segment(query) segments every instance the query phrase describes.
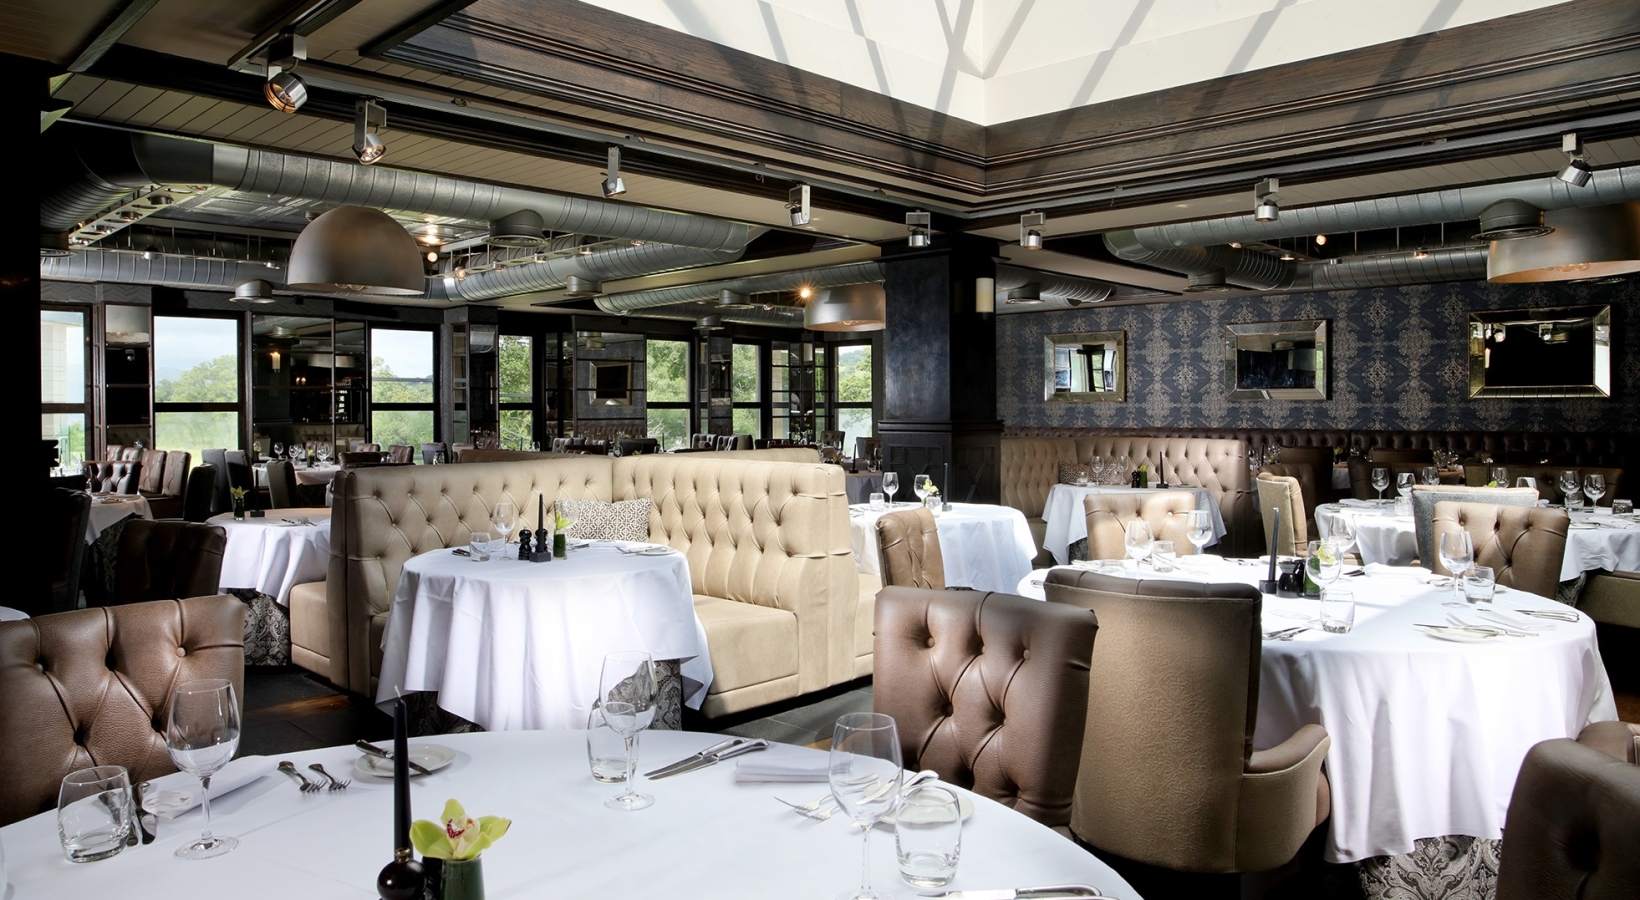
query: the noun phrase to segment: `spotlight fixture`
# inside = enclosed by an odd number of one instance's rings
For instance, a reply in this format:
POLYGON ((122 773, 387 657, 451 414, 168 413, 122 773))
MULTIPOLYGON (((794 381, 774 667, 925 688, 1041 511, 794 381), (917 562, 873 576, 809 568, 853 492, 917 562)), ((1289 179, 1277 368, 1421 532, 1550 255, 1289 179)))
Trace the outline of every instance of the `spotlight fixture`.
POLYGON ((1031 283, 1009 291, 1003 302, 1007 305, 1035 305, 1044 302, 1041 296, 1040 285, 1035 283, 1031 283))
POLYGON ((305 38, 299 35, 289 34, 280 37, 268 46, 267 81, 264 87, 265 98, 274 109, 287 114, 295 113, 307 100, 308 92, 305 82, 294 72, 299 62, 306 59, 305 38))
POLYGON ((621 159, 620 148, 616 146, 609 146, 607 153, 607 171, 606 176, 601 185, 602 194, 606 199, 622 195, 627 191, 620 173, 620 167, 621 159))
POLYGON ((430 250, 424 255, 428 263, 436 263, 439 259, 439 253, 435 250, 430 250))
POLYGON ((908 231, 908 245, 913 248, 924 248, 929 246, 931 242, 931 213, 922 211, 906 212, 905 221, 908 231))
POLYGON ((1039 211, 1034 211, 1021 216, 1019 245, 1024 249, 1031 250, 1040 250, 1043 245, 1043 240, 1046 229, 1046 215, 1039 211))
POLYGON ((1424 247, 1416 247, 1411 254, 1411 258, 1415 260, 1423 260, 1429 258, 1430 254, 1424 247))
POLYGON ((1317 246, 1325 246, 1328 240, 1327 235, 1323 234, 1317 234, 1314 239, 1317 246))
POLYGON ((1262 222, 1271 222, 1279 220, 1279 209, 1278 196, 1280 187, 1278 178, 1273 176, 1260 180, 1255 187, 1255 206, 1254 213, 1255 221, 1262 222))
POLYGON ((593 238, 583 238, 577 249, 578 255, 585 256, 589 256, 593 254, 593 238))
POLYGON ((800 299, 807 299, 812 295, 812 290, 809 286, 800 287, 797 293, 800 299))
POLYGON ((386 115, 384 107, 370 99, 360 98, 356 105, 355 128, 355 139, 352 149, 361 164, 366 165, 374 164, 383 158, 387 148, 380 134, 386 127, 386 115))
POLYGON ((146 261, 152 261, 159 258, 159 254, 155 251, 151 250, 146 250, 142 252, 142 258, 146 261))
POLYGON ((1582 144, 1576 132, 1563 135, 1562 151, 1568 158, 1568 165, 1557 174, 1558 179, 1576 187, 1585 187, 1592 177, 1593 167, 1587 162, 1582 144))
POLYGON ((809 225, 812 217, 811 202, 811 189, 808 184, 800 183, 789 189, 787 205, 790 224, 794 227, 809 225))
POLYGON ((274 300, 270 283, 260 279, 254 279, 237 284, 232 299, 236 302, 259 305, 273 304, 274 300))

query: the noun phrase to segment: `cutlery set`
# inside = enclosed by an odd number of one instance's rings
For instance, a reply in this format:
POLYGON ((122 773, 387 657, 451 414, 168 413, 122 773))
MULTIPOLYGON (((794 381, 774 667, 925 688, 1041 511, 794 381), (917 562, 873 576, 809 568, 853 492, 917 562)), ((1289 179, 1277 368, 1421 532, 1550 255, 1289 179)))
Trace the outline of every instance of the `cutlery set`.
POLYGON ((1057 898, 1084 898, 1088 900, 1111 900, 1096 888, 1086 885, 1064 885, 1012 889, 962 890, 919 895, 920 900, 1021 900, 1057 898))
MULTIPOLYGON (((776 797, 775 799, 806 818, 817 821, 826 821, 839 809, 833 794, 828 793, 806 804, 799 804, 776 797)), ((893 788, 891 784, 877 785, 878 776, 870 775, 845 783, 849 791, 861 791, 865 793, 864 801, 868 803, 881 797, 893 788)), ((921 770, 903 781, 900 787, 900 794, 905 794, 924 782, 937 779, 938 774, 932 770, 921 770)))
POLYGON ((1290 641, 1300 633, 1310 629, 1314 626, 1306 625, 1300 625, 1263 633, 1263 640, 1271 640, 1290 641))
POLYGON ((644 777, 654 780, 669 777, 712 765, 722 760, 765 749, 769 746, 769 741, 760 739, 733 738, 713 745, 697 753, 671 764, 646 773, 644 777))

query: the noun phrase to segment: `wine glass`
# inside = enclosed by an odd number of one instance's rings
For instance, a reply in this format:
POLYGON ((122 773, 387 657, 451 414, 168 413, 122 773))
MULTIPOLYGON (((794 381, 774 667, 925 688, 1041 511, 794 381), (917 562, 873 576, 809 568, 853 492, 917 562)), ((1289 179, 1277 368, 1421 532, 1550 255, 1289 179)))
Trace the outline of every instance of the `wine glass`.
POLYGON ((500 536, 500 546, 496 552, 496 556, 505 551, 508 536, 512 534, 518 515, 515 504, 508 500, 499 500, 493 509, 490 518, 495 533, 500 536))
POLYGON ((1309 542, 1307 547, 1306 568, 1311 580, 1324 590, 1337 580, 1341 573, 1341 562, 1342 554, 1336 541, 1329 539, 1309 542))
POLYGON ((1193 510, 1186 513, 1188 522, 1186 536, 1195 549, 1195 555, 1201 555, 1205 546, 1212 540, 1213 534, 1211 518, 1208 512, 1204 510, 1193 510))
POLYGON ((878 713, 852 713, 840 717, 835 726, 829 761, 829 782, 833 796, 841 810, 863 828, 861 885, 858 891, 841 894, 837 900, 884 900, 884 896, 873 891, 870 884, 869 859, 869 835, 871 827, 898 805, 903 774, 900 742, 895 721, 891 716, 878 713))
POLYGON ((883 492, 887 495, 890 509, 894 506, 894 497, 899 487, 899 483, 897 473, 890 471, 884 471, 882 475, 882 484, 883 492))
POLYGON ((1356 540, 1353 517, 1347 515, 1340 515, 1330 519, 1329 524, 1327 539, 1335 544, 1341 564, 1344 556, 1354 547, 1356 540))
POLYGON ((1558 486, 1562 494, 1570 493, 1578 489, 1578 480, 1576 472, 1571 470, 1567 470, 1559 473, 1558 480, 1558 486))
POLYGON ((1438 485, 1440 480, 1439 469, 1435 466, 1426 466, 1421 470, 1422 479, 1422 483, 1426 485, 1438 485))
POLYGON ((914 477, 913 491, 921 503, 926 504, 926 499, 929 493, 932 482, 930 476, 919 474, 914 477))
POLYGON ((321 466, 328 465, 331 454, 331 448, 329 442, 321 442, 316 448, 315 452, 321 466))
POLYGON ((1126 523, 1124 540, 1128 557, 1135 560, 1135 566, 1150 554, 1154 537, 1149 522, 1142 519, 1135 519, 1126 523))
POLYGON ((1411 493, 1412 488, 1416 482, 1416 476, 1411 472, 1402 472, 1397 474, 1396 478, 1398 494, 1402 497, 1409 497, 1411 493))
POLYGON ((1506 467, 1499 466, 1491 468, 1490 472, 1492 481, 1496 487, 1507 487, 1509 483, 1508 476, 1508 471, 1506 467))
POLYGON ((624 739, 626 755, 626 787, 623 793, 605 801, 605 807, 620 811, 632 811, 647 808, 655 803, 652 796, 639 793, 633 788, 637 778, 636 755, 638 734, 652 723, 656 713, 657 687, 653 661, 649 654, 641 651, 626 651, 605 655, 600 681, 599 701, 606 723, 624 739))
POLYGON ((176 767, 199 778, 201 785, 201 805, 205 819, 200 840, 177 848, 175 856, 185 859, 203 859, 224 855, 238 846, 237 838, 212 835, 208 792, 211 777, 233 758, 240 740, 240 710, 232 683, 225 679, 206 679, 182 683, 173 690, 166 736, 167 750, 176 767))
POLYGON ((273 458, 280 458, 283 456, 284 448, 284 444, 281 442, 274 442, 272 446, 273 450, 273 458))
POLYGON ((1454 600, 1443 605, 1464 609, 1467 605, 1463 600, 1461 584, 1461 576, 1473 565, 1474 559, 1473 543, 1470 535, 1466 530, 1458 529, 1444 533, 1440 537, 1438 552, 1440 562, 1452 575, 1454 600))
POLYGON ((1383 502, 1383 493, 1390 483, 1388 468, 1376 467, 1371 470, 1371 485, 1379 492, 1378 500, 1381 505, 1383 502))
POLYGON ((1600 498, 1606 493, 1606 485, 1602 474, 1591 473, 1584 476, 1583 486, 1584 492, 1588 497, 1591 508, 1596 507, 1600 498))

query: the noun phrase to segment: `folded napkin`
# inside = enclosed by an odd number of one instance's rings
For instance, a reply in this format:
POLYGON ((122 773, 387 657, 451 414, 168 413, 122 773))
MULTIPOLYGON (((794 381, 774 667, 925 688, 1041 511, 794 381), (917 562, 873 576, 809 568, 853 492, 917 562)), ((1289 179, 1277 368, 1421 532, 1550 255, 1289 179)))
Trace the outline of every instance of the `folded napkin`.
POLYGON ((1338 501, 1339 506, 1350 508, 1370 509, 1379 508, 1379 504, 1375 501, 1350 498, 1345 498, 1338 501))
POLYGON ((734 780, 738 783, 772 783, 827 782, 829 778, 829 760, 823 757, 811 759, 797 759, 759 754, 753 757, 745 758, 737 761, 734 780))
MULTIPOLYGON (((154 780, 152 788, 143 794, 143 808, 161 819, 171 820, 200 805, 200 787, 198 778, 185 772, 154 780)), ((231 761, 211 778, 211 795, 214 799, 252 783, 277 770, 277 761, 263 756, 248 756, 231 761)))
POLYGON ((1476 609, 1473 614, 1480 619, 1493 622, 1514 629, 1528 631, 1546 631, 1553 630, 1556 626, 1552 623, 1500 609, 1476 609))

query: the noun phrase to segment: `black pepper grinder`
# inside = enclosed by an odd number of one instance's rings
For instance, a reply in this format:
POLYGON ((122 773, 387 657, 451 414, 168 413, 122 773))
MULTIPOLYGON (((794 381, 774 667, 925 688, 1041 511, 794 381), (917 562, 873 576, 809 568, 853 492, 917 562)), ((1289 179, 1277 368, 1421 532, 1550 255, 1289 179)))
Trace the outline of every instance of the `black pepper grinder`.
POLYGON ((1130 483, 1133 488, 1141 488, 1141 478, 1138 469, 1132 471, 1130 478, 1130 483))
POLYGON ((530 529, 526 528, 520 532, 518 560, 523 561, 532 561, 533 556, 532 545, 532 533, 530 529))

